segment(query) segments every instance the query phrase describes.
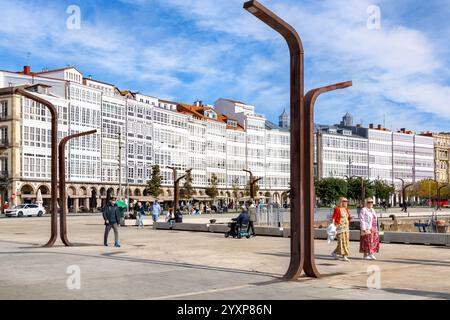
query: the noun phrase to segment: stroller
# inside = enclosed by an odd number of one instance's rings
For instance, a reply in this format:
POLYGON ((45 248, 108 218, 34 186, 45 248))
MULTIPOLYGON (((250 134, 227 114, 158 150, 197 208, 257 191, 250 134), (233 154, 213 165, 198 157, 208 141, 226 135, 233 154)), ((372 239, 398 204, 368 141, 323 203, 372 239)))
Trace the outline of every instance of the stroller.
POLYGON ((248 226, 248 223, 239 223, 234 221, 227 224, 229 228, 230 226, 230 230, 224 234, 225 238, 231 237, 240 239, 244 237, 249 238, 250 238, 250 234, 247 230, 248 226))

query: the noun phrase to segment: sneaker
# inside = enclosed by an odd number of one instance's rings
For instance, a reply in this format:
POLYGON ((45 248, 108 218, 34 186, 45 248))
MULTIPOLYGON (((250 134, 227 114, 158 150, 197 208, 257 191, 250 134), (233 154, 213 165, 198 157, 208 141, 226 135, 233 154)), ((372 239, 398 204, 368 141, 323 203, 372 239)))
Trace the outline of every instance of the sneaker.
POLYGON ((366 260, 372 260, 370 256, 368 255, 364 255, 363 259, 366 260))
POLYGON ((332 257, 337 260, 338 258, 337 254, 335 254, 337 253, 333 251, 331 254, 332 257))
POLYGON ((118 245, 117 242, 114 246, 118 248, 120 248, 121 247, 119 243, 118 245))
POLYGON ((368 256, 370 257, 369 258, 373 260, 377 260, 375 256, 372 254, 368 256))
POLYGON ((345 255, 343 258, 343 261, 348 262, 350 261, 345 255))

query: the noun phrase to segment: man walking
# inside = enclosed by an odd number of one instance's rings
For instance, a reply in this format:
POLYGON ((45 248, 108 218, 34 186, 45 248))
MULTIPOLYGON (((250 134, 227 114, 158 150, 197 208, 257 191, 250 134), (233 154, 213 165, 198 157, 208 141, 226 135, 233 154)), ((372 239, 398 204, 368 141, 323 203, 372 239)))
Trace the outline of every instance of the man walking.
POLYGON ((108 246, 108 236, 112 227, 114 231, 115 247, 120 247, 119 240, 118 228, 120 221, 120 213, 119 208, 116 204, 116 199, 113 197, 107 205, 103 209, 103 217, 105 221, 104 246, 108 246))
POLYGON ((161 212, 161 207, 158 202, 156 199, 152 207, 152 219, 154 223, 158 221, 159 216, 161 212))
POLYGON ((254 237, 256 236, 254 227, 254 223, 256 220, 256 208, 252 200, 250 200, 249 203, 248 214, 249 212, 249 221, 248 225, 247 232, 249 232, 251 227, 252 233, 252 237, 254 237))

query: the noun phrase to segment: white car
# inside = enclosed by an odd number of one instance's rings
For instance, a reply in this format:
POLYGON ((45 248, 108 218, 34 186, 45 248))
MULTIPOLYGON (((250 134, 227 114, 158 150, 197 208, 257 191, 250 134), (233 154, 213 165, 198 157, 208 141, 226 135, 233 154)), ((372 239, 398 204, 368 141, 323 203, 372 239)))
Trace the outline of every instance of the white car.
POLYGON ((22 204, 24 205, 19 205, 14 207, 10 209, 6 209, 4 214, 8 217, 12 217, 13 216, 18 217, 29 216, 39 216, 39 217, 45 214, 46 212, 45 208, 41 207, 36 204, 22 204))

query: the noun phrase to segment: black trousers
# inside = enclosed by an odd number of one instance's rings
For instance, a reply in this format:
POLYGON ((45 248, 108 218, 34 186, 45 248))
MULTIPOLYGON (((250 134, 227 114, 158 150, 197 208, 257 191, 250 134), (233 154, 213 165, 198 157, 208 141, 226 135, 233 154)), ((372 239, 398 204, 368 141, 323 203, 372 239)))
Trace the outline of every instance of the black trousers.
POLYGON ((247 233, 248 231, 249 233, 250 227, 252 231, 252 235, 255 235, 254 223, 253 221, 249 221, 248 224, 247 233))

